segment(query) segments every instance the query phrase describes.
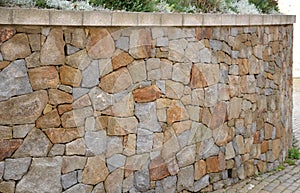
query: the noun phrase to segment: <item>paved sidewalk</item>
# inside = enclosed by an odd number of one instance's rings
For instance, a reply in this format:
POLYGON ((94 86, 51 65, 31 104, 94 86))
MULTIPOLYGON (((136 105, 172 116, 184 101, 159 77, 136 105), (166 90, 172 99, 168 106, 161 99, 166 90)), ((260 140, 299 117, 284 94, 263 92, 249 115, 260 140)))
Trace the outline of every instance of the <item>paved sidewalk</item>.
MULTIPOLYGON (((239 183, 225 189, 216 191, 213 193, 300 193, 300 160, 296 160, 296 165, 292 166, 287 166, 284 170, 271 172, 239 182, 239 183)), ((293 108, 293 129, 294 135, 298 141, 297 145, 300 149, 300 79, 294 81, 293 108)))

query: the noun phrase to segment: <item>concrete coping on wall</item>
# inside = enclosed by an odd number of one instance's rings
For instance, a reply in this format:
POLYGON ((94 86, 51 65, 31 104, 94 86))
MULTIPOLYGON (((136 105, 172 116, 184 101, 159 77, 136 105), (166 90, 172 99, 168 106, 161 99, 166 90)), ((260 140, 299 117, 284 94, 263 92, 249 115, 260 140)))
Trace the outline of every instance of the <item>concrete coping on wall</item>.
POLYGON ((147 13, 143 12, 139 13, 135 12, 95 11, 74 11, 58 10, 26 8, 6 8, 2 7, 0 10, 0 24, 19 25, 40 25, 63 26, 179 26, 242 26, 265 25, 279 25, 292 24, 296 22, 296 15, 284 15, 280 14, 276 15, 245 15, 223 14, 196 14, 174 13, 147 13))

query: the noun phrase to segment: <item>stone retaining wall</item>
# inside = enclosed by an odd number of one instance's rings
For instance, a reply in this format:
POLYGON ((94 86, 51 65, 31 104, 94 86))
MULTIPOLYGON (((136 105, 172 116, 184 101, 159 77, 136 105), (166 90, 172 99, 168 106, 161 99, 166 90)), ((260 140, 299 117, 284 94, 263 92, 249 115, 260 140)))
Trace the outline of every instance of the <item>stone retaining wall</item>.
POLYGON ((257 173, 271 170, 284 160, 292 141, 292 64, 293 16, 253 16, 127 13, 71 12, 36 10, 0 9, 0 104, 0 192, 67 192, 85 192, 89 193, 108 192, 188 192, 210 191, 228 186, 257 173), (123 21, 131 21, 127 14, 139 18, 144 15, 144 20, 137 19, 137 24, 120 27, 123 21), (54 25, 50 22, 57 16, 77 13, 80 17, 62 17, 54 25), (106 14, 110 20, 97 17, 85 20, 87 15, 106 14), (71 26, 76 20, 89 22, 71 26), (111 24, 96 24, 107 20, 111 24), (141 27, 139 21, 145 21, 141 27), (250 18, 244 21, 239 18, 250 18))

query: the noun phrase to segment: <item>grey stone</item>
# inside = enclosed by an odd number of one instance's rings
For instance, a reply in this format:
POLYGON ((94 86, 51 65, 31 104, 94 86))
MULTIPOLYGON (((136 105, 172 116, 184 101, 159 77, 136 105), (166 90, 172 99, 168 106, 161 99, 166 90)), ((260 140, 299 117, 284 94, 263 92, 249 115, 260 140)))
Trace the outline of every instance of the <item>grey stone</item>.
POLYGON ((138 61, 134 61, 126 67, 128 68, 130 74, 133 81, 133 83, 137 83, 147 79, 146 69, 145 65, 145 61, 143 60, 136 60, 138 61))
POLYGON ((6 180, 20 180, 26 172, 27 172, 31 162, 31 158, 29 157, 25 158, 11 159, 6 159, 5 162, 5 167, 4 174, 3 178, 6 180))
POLYGON ((202 43, 204 42, 189 42, 189 43, 185 51, 185 55, 187 59, 191 62, 198 63, 196 62, 200 62, 201 58, 201 56, 199 54, 200 50, 204 48, 206 46, 202 43))
POLYGON ((108 74, 113 71, 113 69, 111 59, 100 59, 99 62, 99 71, 100 77, 102 77, 108 74))
POLYGON ((169 41, 168 38, 164 37, 161 37, 157 38, 156 42, 156 46, 160 47, 164 47, 169 45, 169 41))
POLYGON ((194 183, 194 191, 197 192, 206 187, 209 185, 209 176, 208 174, 206 175, 199 180, 194 183))
POLYGON ((106 160, 108 169, 109 169, 109 172, 112 172, 118 168, 123 167, 124 167, 126 159, 126 156, 125 156, 121 154, 115 154, 106 160))
POLYGON ((32 68, 41 66, 40 57, 40 52, 33 52, 31 55, 25 58, 26 62, 27 69, 28 68, 32 68))
POLYGON ((218 101, 218 85, 216 84, 217 85, 210 86, 204 89, 205 94, 205 98, 204 105, 207 107, 211 107, 215 106, 218 101))
POLYGON ((154 102, 150 102, 148 103, 136 103, 135 106, 135 114, 139 120, 140 121, 139 126, 140 127, 144 129, 146 129, 153 132, 158 132, 162 131, 162 129, 159 123, 158 123, 156 111, 156 103, 154 102))
POLYGON ((99 72, 98 61, 96 60, 94 60, 89 66, 82 71, 82 79, 81 86, 83 87, 90 88, 95 86, 99 84, 99 79, 100 77, 99 72))
POLYGON ((219 181, 213 184, 213 189, 216 190, 222 189, 224 186, 225 185, 223 181, 219 181))
POLYGON ((47 155, 49 151, 52 146, 52 144, 45 134, 39 129, 33 128, 29 134, 28 134, 23 143, 16 151, 13 156, 14 158, 31 156, 36 157, 47 156, 47 155))
POLYGON ((150 178, 149 171, 147 170, 139 170, 141 171, 136 171, 134 174, 134 187, 139 191, 143 192, 147 191, 150 187, 150 178))
POLYGON ((194 170, 193 166, 188 166, 186 167, 180 169, 182 170, 179 170, 178 174, 177 191, 179 191, 179 192, 185 189, 193 192, 194 190, 194 170))
POLYGON ((16 188, 16 192, 23 193, 28 192, 29 189, 32 193, 49 192, 57 193, 62 192, 61 179, 61 169, 62 161, 61 157, 56 157, 54 158, 33 158, 31 166, 29 171, 20 181, 17 185, 16 188))
POLYGON ((66 64, 74 68, 77 68, 81 70, 87 69, 85 68, 91 63, 91 59, 88 55, 86 50, 81 50, 71 55, 66 57, 66 64))
POLYGON ((239 168, 240 167, 242 163, 242 159, 240 155, 238 155, 234 157, 235 163, 236 168, 239 168))
POLYGON ((76 184, 76 185, 63 192, 64 193, 91 193, 93 189, 93 186, 84 184, 76 184))
POLYGON ((235 157, 235 152, 233 147, 232 142, 228 143, 226 146, 225 159, 227 160, 235 157))
POLYGON ((180 151, 178 152, 176 156, 177 158, 179 167, 183 167, 193 164, 195 161, 196 149, 196 145, 193 145, 185 147, 180 151))
POLYGON ((164 188, 163 190, 162 182, 160 181, 156 181, 155 186, 155 193, 164 193, 164 188))
POLYGON ((13 126, 13 138, 24 138, 28 133, 35 125, 33 124, 28 124, 24 125, 19 125, 13 126))
POLYGON ((155 28, 151 28, 152 34, 153 39, 160 38, 158 37, 163 37, 164 36, 164 32, 163 28, 159 27, 153 27, 155 28))
POLYGON ((222 41, 216 40, 211 40, 209 41, 210 45, 210 48, 216 51, 218 51, 222 49, 222 41))
POLYGON ((129 38, 127 37, 120 37, 116 42, 116 47, 125 51, 128 51, 129 49, 129 38))
POLYGON ((13 96, 25 94, 30 93, 32 92, 32 88, 29 82, 28 74, 27 73, 27 69, 25 65, 25 60, 16 60, 9 65, 0 72, 0 101, 6 100, 7 99, 13 96))
POLYGON ((239 51, 237 51, 233 50, 231 53, 232 60, 233 59, 237 59, 239 54, 239 51))
POLYGON ((168 177, 163 179, 162 182, 163 188, 165 193, 174 193, 176 192, 176 188, 177 178, 176 176, 170 176, 168 177))
POLYGON ((102 90, 98 87, 94 87, 96 88, 91 89, 89 93, 90 98, 92 102, 93 106, 95 110, 99 110, 100 111, 105 109, 113 104, 113 95, 107 93, 102 90))
POLYGON ((69 44, 66 44, 66 53, 67 55, 71 55, 80 50, 80 49, 69 44))
POLYGON ((66 153, 64 154, 69 155, 85 155, 86 148, 84 139, 82 138, 80 138, 75 140, 70 142, 71 143, 66 144, 66 153))
POLYGON ((238 65, 230 65, 229 68, 229 74, 232 75, 239 75, 239 69, 238 65))
POLYGON ((75 100, 88 93, 89 91, 89 89, 85 88, 79 88, 75 87, 77 88, 73 88, 73 99, 75 100))
POLYGON ((187 85, 190 81, 190 76, 192 65, 192 63, 177 63, 173 65, 172 78, 172 80, 183 83, 183 84, 187 85))
POLYGON ((97 155, 104 154, 106 151, 106 131, 104 130, 99 130, 101 131, 93 132, 86 132, 84 137, 85 139, 87 150, 87 154, 90 155, 97 155))
POLYGON ((123 139, 122 137, 114 136, 107 136, 107 148, 106 157, 110 157, 115 154, 118 154, 123 152, 123 139))
POLYGON ((139 154, 149 152, 151 151, 153 144, 153 140, 154 136, 153 132, 149 131, 145 129, 138 128, 137 131, 137 147, 136 147, 138 155, 139 154))
POLYGON ((93 190, 92 193, 106 193, 106 191, 105 191, 103 183, 100 183, 96 185, 93 190))
POLYGON ((211 55, 212 55, 210 50, 208 48, 205 48, 201 49, 199 53, 200 57, 200 62, 205 63, 210 63, 211 61, 211 55))
POLYGON ((171 40, 169 43, 169 54, 168 59, 172 61, 180 62, 184 62, 185 58, 185 51, 183 51, 187 48, 188 42, 184 39, 180 39, 176 40, 171 40))
POLYGON ((65 151, 65 145, 63 144, 54 144, 51 149, 48 155, 49 156, 56 156, 63 155, 65 151))
POLYGON ((3 57, 1 53, 0 54, 0 61, 3 61, 3 57))
POLYGON ((77 183, 77 172, 75 171, 68 173, 61 176, 62 186, 64 190, 67 189, 77 183))
POLYGON ((202 142, 199 149, 197 149, 197 159, 203 159, 201 158, 205 159, 212 156, 218 155, 219 151, 218 145, 217 147, 214 143, 214 142, 213 138, 209 138, 211 139, 208 139, 202 142))
POLYGON ((59 85, 58 89, 71 94, 73 93, 73 88, 71 86, 63 85, 59 85))
POLYGON ((0 179, 2 179, 4 172, 4 161, 0 162, 0 179))

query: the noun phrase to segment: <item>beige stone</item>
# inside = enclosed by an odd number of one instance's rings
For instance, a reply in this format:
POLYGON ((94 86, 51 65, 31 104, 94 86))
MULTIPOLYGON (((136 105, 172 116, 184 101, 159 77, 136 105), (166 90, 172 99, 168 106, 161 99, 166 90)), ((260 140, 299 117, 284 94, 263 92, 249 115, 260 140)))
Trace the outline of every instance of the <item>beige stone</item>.
POLYGON ((126 136, 124 136, 124 149, 123 154, 127 156, 131 156, 135 154, 136 146, 136 135, 134 134, 130 134, 126 136))
POLYGON ((7 139, 11 139, 13 136, 13 131, 12 127, 4 126, 0 126, 0 140, 7 139))
POLYGON ((71 94, 55 89, 51 89, 48 91, 49 95, 49 101, 52 105, 56 106, 60 104, 68 103, 72 103, 73 102, 73 98, 71 94))
POLYGON ((264 138, 267 139, 271 139, 272 137, 273 129, 273 125, 269 124, 270 123, 265 123, 264 128, 264 138))
POLYGON ((102 112, 104 114, 110 115, 118 117, 130 117, 134 115, 134 101, 132 93, 130 93, 121 98, 117 101, 110 107, 102 112))
POLYGON ((52 28, 46 40, 41 49, 40 62, 41 60, 42 65, 57 65, 64 64, 65 60, 65 56, 64 49, 65 43, 63 39, 63 32, 61 28, 52 28))
POLYGON ((121 68, 101 78, 101 80, 100 87, 106 92, 111 93, 115 93, 120 92, 128 88, 132 84, 132 80, 127 68, 121 68))
POLYGON ((66 64, 74 68, 79 68, 77 69, 83 70, 90 64, 92 60, 91 59, 88 55, 86 50, 81 50, 71 55, 66 57, 66 64))
POLYGON ((39 128, 48 128, 59 127, 61 123, 59 115, 57 109, 55 109, 50 112, 38 118, 36 122, 36 127, 39 128))
POLYGON ((122 186, 124 173, 124 169, 122 168, 118 168, 118 169, 114 171, 109 175, 108 176, 105 181, 104 186, 105 184, 105 189, 107 193, 112 193, 121 192, 122 190, 122 186))
POLYGON ((56 144, 57 143, 66 143, 72 141, 77 138, 81 137, 80 130, 80 128, 49 128, 45 130, 45 132, 52 143, 56 144))
POLYGON ((152 160, 151 161, 149 165, 150 180, 159 180, 164 178, 170 175, 169 171, 168 170, 167 166, 164 161, 162 157, 158 157, 152 160))
POLYGON ((155 85, 151 85, 143 88, 139 88, 133 91, 133 95, 135 102, 150 102, 155 100, 161 97, 162 94, 160 89, 155 85))
POLYGON ((93 157, 89 157, 86 164, 82 174, 82 183, 87 184, 95 185, 105 180, 109 173, 105 163, 105 157, 103 156, 97 156, 93 157))
POLYGON ((200 160, 198 161, 194 164, 195 170, 194 175, 194 179, 197 180, 201 179, 206 173, 206 162, 204 160, 200 160))
POLYGON ((272 141, 272 148, 274 159, 276 160, 278 159, 280 154, 281 154, 282 147, 282 143, 280 139, 276 139, 272 141))
POLYGON ((72 104, 61 104, 63 105, 58 105, 58 109, 59 115, 65 114, 64 113, 72 110, 73 108, 72 109, 72 104))
POLYGON ((130 45, 129 52, 135 59, 146 58, 150 57, 151 53, 152 44, 151 39, 151 33, 149 29, 140 29, 138 30, 134 30, 130 35, 130 45))
POLYGON ((116 52, 112 58, 112 65, 114 70, 115 70, 122 67, 126 66, 132 63, 134 60, 128 53, 124 52, 119 50, 119 51, 116 52))
POLYGON ((141 170, 145 165, 145 163, 146 165, 149 158, 149 154, 145 153, 144 154, 132 155, 134 156, 127 157, 126 162, 124 167, 125 171, 125 175, 124 173, 125 178, 127 177, 135 171, 141 170))
POLYGON ((211 173, 218 172, 219 170, 219 161, 218 156, 215 156, 207 158, 206 162, 207 172, 207 173, 211 173))
POLYGON ((138 125, 138 121, 135 117, 121 118, 114 117, 110 117, 108 120, 108 124, 107 133, 109 135, 125 135, 135 133, 138 125))
POLYGON ((61 83, 67 85, 75 87, 79 87, 80 84, 82 79, 82 75, 80 71, 80 70, 67 66, 62 66, 60 69, 60 79, 61 83))
POLYGON ((108 58, 112 57, 115 47, 114 41, 111 36, 107 29, 103 28, 93 28, 89 30, 90 34, 90 40, 88 43, 87 48, 88 54, 91 58, 96 59, 104 58, 108 58))
POLYGON ((87 158, 86 157, 78 156, 63 156, 62 159, 62 174, 64 174, 77 170, 82 170, 84 167, 86 163, 87 158))
POLYGON ((239 118, 242 106, 242 99, 240 98, 235 97, 231 99, 230 102, 229 107, 229 111, 228 120, 230 120, 234 118, 239 118))
POLYGON ((168 107, 167 114, 167 123, 170 124, 175 123, 173 122, 183 121, 189 119, 189 116, 184 106, 181 102, 177 101, 174 100, 169 108, 168 107))
MULTIPOLYGON (((174 131, 172 127, 167 127, 164 133, 164 141, 163 148, 161 154, 164 160, 169 161, 169 159, 174 158, 176 162, 175 156, 176 154, 180 149, 179 143, 175 132, 174 131)), ((171 171, 169 170, 172 176, 173 175, 171 171)), ((177 161, 176 164, 177 166, 177 161)), ((169 168, 169 166, 167 167, 169 168)))
POLYGON ((1 47, 1 51, 2 55, 5 60, 12 61, 21 58, 25 58, 31 54, 31 52, 27 35, 25 33, 22 33, 14 35, 11 39, 10 39, 2 44, 1 47))
POLYGON ((85 148, 85 142, 83 138, 78 138, 80 139, 77 139, 71 142, 66 144, 66 155, 85 155, 86 149, 85 150, 86 146, 85 148))
POLYGON ((184 86, 183 84, 173 81, 169 80, 167 80, 166 83, 166 95, 168 98, 175 99, 179 99, 183 96, 184 86))
POLYGON ((73 102, 72 105, 73 109, 77 109, 89 106, 91 105, 91 101, 88 94, 86 94, 84 95, 73 102))
POLYGON ((185 131, 190 129, 192 124, 192 121, 188 120, 186 121, 182 121, 173 123, 173 125, 172 125, 175 132, 178 136, 184 132, 185 131))

